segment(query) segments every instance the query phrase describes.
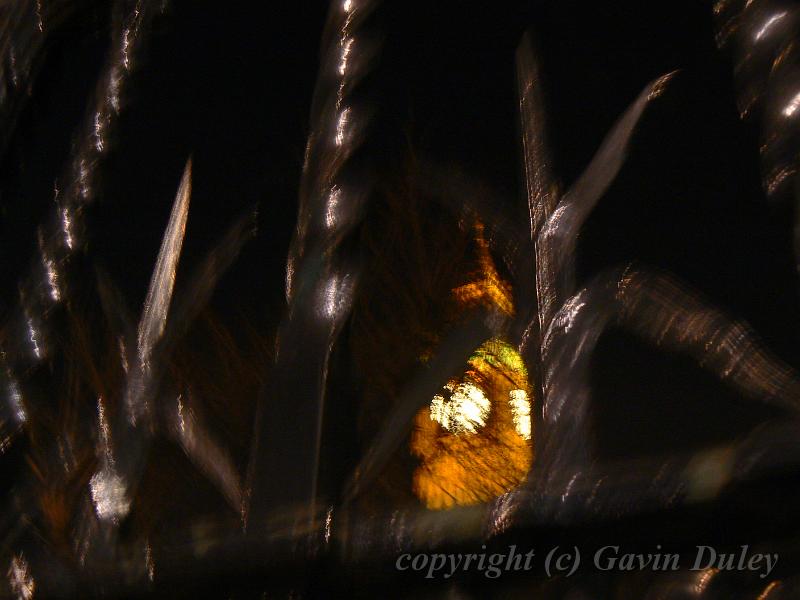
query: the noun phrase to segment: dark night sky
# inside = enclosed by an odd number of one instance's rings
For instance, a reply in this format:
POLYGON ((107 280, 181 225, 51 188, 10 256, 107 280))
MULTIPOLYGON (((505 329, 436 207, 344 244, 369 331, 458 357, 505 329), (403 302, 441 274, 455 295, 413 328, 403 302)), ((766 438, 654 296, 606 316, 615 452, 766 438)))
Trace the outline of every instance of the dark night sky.
MULTIPOLYGON (((521 202, 513 54, 522 33, 532 27, 543 56, 556 166, 567 184, 586 166, 608 128, 650 79, 679 68, 682 72, 662 99, 646 114, 626 166, 588 223, 580 242, 581 274, 634 258, 676 274, 736 316, 747 318, 781 357, 799 366, 800 319, 790 241, 791 210, 766 205, 760 192, 755 128, 740 124, 734 107, 730 63, 714 48, 710 3, 691 1, 656 3, 627 0, 599 3, 560 0, 473 5, 453 1, 384 3, 375 22, 385 31, 384 51, 374 78, 378 107, 374 151, 393 153, 410 139, 415 151, 442 163, 456 163, 493 188, 513 215, 521 202)), ((223 283, 215 303, 245 305, 276 314, 281 308, 286 249, 294 222, 299 177, 326 2, 219 2, 183 0, 160 22, 110 165, 100 203, 93 213, 92 249, 137 306, 141 303, 185 159, 194 156, 195 183, 182 268, 184 274, 239 213, 257 202, 260 206, 260 233, 223 283)), ((621 335, 609 335, 601 342, 596 361, 597 416, 605 455, 651 452, 732 437, 766 416, 683 359, 669 358, 621 335)), ((34 227, 50 204, 52 184, 64 160, 107 41, 102 9, 61 32, 52 49, 1 169, 3 310, 14 296, 15 282, 34 246, 34 227)))

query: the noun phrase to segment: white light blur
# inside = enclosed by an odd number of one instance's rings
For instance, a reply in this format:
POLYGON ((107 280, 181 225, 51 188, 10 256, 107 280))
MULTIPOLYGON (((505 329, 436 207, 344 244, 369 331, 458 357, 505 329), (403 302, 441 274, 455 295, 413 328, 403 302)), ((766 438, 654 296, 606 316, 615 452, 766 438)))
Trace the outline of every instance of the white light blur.
POLYGON ((176 272, 184 238, 191 194, 192 166, 191 158, 186 165, 173 206, 151 280, 138 329, 138 348, 140 365, 148 366, 152 350, 164 331, 174 287, 176 272))
POLYGON ((89 187, 88 183, 89 175, 89 169, 86 162, 85 158, 81 158, 79 165, 79 175, 80 189, 81 197, 85 199, 89 197, 89 187))
POLYGON ((565 502, 570 495, 573 487, 581 473, 580 471, 573 475, 564 490, 563 494, 561 495, 561 499, 562 503, 565 502))
POLYGON ((98 517, 103 521, 117 522, 128 513, 131 503, 127 496, 127 491, 124 481, 107 465, 102 470, 95 473, 89 481, 91 497, 98 517))
POLYGON ((333 508, 334 507, 330 506, 327 511, 326 515, 325 524, 325 530, 324 534, 325 544, 330 542, 332 523, 333 508))
POLYGON ((110 431, 108 422, 105 413, 104 402, 102 396, 99 396, 97 401, 98 419, 98 424, 101 437, 101 446, 104 451, 105 457, 109 465, 113 467, 114 463, 113 455, 111 451, 110 440, 110 431))
POLYGON ((344 12, 349 14, 352 11, 353 7, 353 0, 345 0, 343 4, 343 8, 344 12))
POLYGON ((785 11, 773 15, 767 19, 760 29, 755 33, 754 39, 756 42, 761 40, 763 38, 768 34, 770 29, 778 22, 784 18, 788 13, 785 11))
POLYGON ((338 286, 338 277, 334 276, 328 282, 325 289, 324 296, 325 300, 324 305, 324 314, 329 318, 333 318, 337 314, 338 286))
POLYGON ((74 249, 74 238, 72 230, 72 219, 68 208, 64 206, 61 210, 61 217, 62 229, 64 233, 64 237, 67 248, 71 250, 74 249))
POLYGON ((578 294, 567 300, 561 310, 555 326, 563 328, 564 333, 568 333, 574 324, 574 322, 580 312, 586 305, 585 301, 582 301, 583 296, 582 294, 578 294))
POLYGON ((27 415, 23 404, 21 391, 16 380, 9 376, 8 389, 10 407, 18 424, 24 424, 27 420, 27 415))
POLYGON ((123 64, 126 70, 130 69, 129 47, 130 45, 130 33, 131 33, 129 28, 125 28, 123 32, 122 39, 122 46, 121 50, 123 58, 123 64))
POLYGON ((53 261, 43 254, 43 262, 47 278, 50 296, 54 302, 60 301, 61 297, 58 280, 58 275, 53 261))
POLYGON ((154 581, 154 575, 155 567, 154 562, 152 556, 152 551, 151 546, 148 539, 145 546, 145 563, 148 575, 148 578, 151 582, 154 581))
POLYGON ((108 101, 116 113, 119 113, 120 105, 119 87, 122 78, 117 75, 117 70, 115 69, 111 75, 108 87, 108 101))
POLYGON ((184 406, 183 402, 182 395, 177 396, 177 406, 178 424, 180 432, 182 437, 186 437, 186 422, 184 412, 184 406))
POLYGON ((341 59, 339 67, 339 73, 342 77, 346 74, 348 61, 351 51, 353 42, 353 38, 348 38, 342 41, 342 50, 341 59))
POLYGON ((48 255, 41 227, 38 232, 38 241, 41 254, 43 267, 45 272, 46 282, 49 289, 49 295, 54 302, 60 301, 61 295, 58 282, 58 275, 54 261, 48 255))
POLYGON ((527 392, 520 389, 516 389, 509 392, 509 400, 512 412, 512 416, 516 431, 524 440, 530 440, 532 432, 530 411, 531 407, 527 392))
POLYGON ((10 588, 18 600, 32 600, 35 590, 35 581, 30 573, 28 564, 22 555, 15 555, 12 559, 7 574, 9 581, 10 588))
POLYGON ((129 366, 127 358, 127 350, 123 336, 118 336, 118 344, 120 355, 121 364, 124 372, 127 374, 129 370, 129 366))
POLYGON ((334 227, 337 222, 338 208, 342 193, 340 188, 337 186, 333 186, 328 195, 328 201, 325 213, 325 218, 326 226, 330 229, 334 227))
POLYGON ((784 109, 783 112, 784 116, 788 117, 792 117, 800 108, 800 92, 798 92, 790 101, 784 109))
POLYGON ((35 327, 35 326, 31 317, 27 318, 28 335, 34 355, 37 359, 42 359, 42 350, 39 344, 39 334, 35 327))
POLYGON ((101 119, 101 115, 98 110, 94 115, 94 132, 96 141, 95 145, 98 152, 102 153, 105 147, 103 137, 103 124, 101 119))
POLYGON ((343 145, 346 134, 346 129, 349 123, 350 113, 350 107, 345 107, 340 114, 337 123, 335 141, 336 145, 339 146, 343 145))
POLYGON ((495 501, 494 507, 491 513, 490 519, 492 535, 496 535, 501 533, 507 529, 511 522, 514 506, 513 498, 512 494, 506 493, 495 501))
POLYGON ((42 7, 41 0, 36 0, 36 10, 37 24, 37 28, 40 33, 43 33, 44 30, 42 14, 42 7))
POLYGON ((319 311, 323 317, 330 320, 334 320, 344 312, 348 306, 349 294, 348 277, 343 278, 334 274, 327 281, 321 291, 319 302, 319 311))
POLYGON ((293 282, 295 270, 294 261, 294 257, 290 255, 287 261, 286 282, 286 291, 287 301, 291 300, 291 296, 293 291, 293 282))
POLYGON ((17 87, 19 83, 18 79, 18 75, 16 67, 16 54, 13 45, 10 49, 10 67, 12 78, 13 87, 17 87))
POLYGON ((450 382, 444 386, 451 394, 449 399, 445 399, 442 395, 435 395, 430 405, 430 418, 436 421, 446 429, 454 433, 476 433, 479 428, 485 425, 491 406, 484 392, 478 387, 471 383, 464 383, 454 384, 450 382))

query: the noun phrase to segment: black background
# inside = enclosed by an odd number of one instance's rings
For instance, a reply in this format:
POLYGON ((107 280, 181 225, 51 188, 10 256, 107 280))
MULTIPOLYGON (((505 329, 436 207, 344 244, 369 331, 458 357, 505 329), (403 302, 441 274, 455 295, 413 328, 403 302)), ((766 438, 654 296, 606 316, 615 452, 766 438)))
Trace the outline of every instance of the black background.
MULTIPOLYGON (((591 217, 580 239, 579 267, 583 279, 605 266, 636 259, 674 273, 734 316, 747 319, 779 357, 800 365, 796 277, 791 250, 792 208, 768 205, 760 189, 757 128, 739 121, 734 102, 731 63, 714 45, 710 3, 692 1, 595 3, 563 0, 548 2, 510 2, 479 5, 452 1, 383 3, 375 21, 386 37, 374 80, 378 110, 371 148, 389 154, 408 145, 437 162, 457 164, 493 189, 509 215, 519 214, 522 197, 513 53, 523 32, 531 28, 542 56, 555 164, 565 185, 578 177, 611 125, 649 80, 680 68, 665 96, 647 111, 622 172, 591 217)), ((132 307, 140 307, 185 160, 194 156, 194 191, 179 281, 242 210, 259 203, 259 234, 221 284, 214 304, 278 320, 282 311, 286 252, 296 217, 298 185, 327 3, 175 1, 167 16, 160 19, 106 172, 98 204, 91 211, 90 251, 124 289, 132 307)), ((605 335, 596 354, 594 377, 599 447, 603 456, 623 456, 700 446, 739 435, 774 413, 748 403, 684 358, 667 356, 622 334, 605 335)), ((106 5, 86 9, 56 36, 0 169, 2 310, 6 313, 16 298, 16 284, 35 248, 35 227, 51 207, 53 183, 61 171, 108 44, 106 5)))

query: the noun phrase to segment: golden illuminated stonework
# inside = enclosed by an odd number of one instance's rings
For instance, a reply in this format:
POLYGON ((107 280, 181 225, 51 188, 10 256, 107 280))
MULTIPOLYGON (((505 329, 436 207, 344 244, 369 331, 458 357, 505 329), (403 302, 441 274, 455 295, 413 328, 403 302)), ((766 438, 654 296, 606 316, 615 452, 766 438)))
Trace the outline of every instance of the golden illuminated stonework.
MULTIPOLYGON (((431 509, 443 509, 488 501, 518 486, 526 478, 532 462, 532 391, 523 359, 512 345, 499 338, 493 338, 483 343, 471 356, 462 375, 447 382, 426 408, 418 412, 410 450, 421 460, 413 476, 414 493, 431 509)), ((510 287, 497 273, 484 237, 482 225, 476 224, 479 271, 470 283, 452 290, 456 301, 462 308, 478 303, 493 307, 510 316, 513 312, 510 287)))
POLYGON ((515 349, 503 340, 491 339, 478 348, 469 360, 468 367, 461 377, 450 380, 432 400, 429 406, 418 413, 410 447, 421 463, 414 473, 414 492, 430 509, 438 509, 487 501, 519 485, 527 475, 532 461, 531 392, 524 363, 515 349))
POLYGON ((513 314, 514 308, 512 299, 511 286, 499 276, 490 253, 488 244, 484 235, 484 225, 478 221, 475 225, 475 240, 477 248, 479 271, 474 275, 474 280, 453 290, 453 294, 458 304, 465 307, 480 304, 488 305, 497 309, 509 317, 513 314))

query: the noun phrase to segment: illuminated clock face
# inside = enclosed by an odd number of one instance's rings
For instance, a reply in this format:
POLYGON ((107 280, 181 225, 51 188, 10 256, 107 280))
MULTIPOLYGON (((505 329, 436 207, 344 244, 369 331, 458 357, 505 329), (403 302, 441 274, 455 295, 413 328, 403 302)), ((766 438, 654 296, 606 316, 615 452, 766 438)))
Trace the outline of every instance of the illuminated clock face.
POLYGON ((414 492, 429 508, 438 509, 487 501, 519 485, 529 471, 532 459, 531 390, 525 365, 515 348, 501 339, 493 338, 481 345, 469 358, 467 367, 460 377, 449 380, 432 399, 429 406, 418 412, 410 449, 421 460, 413 478, 414 492))
MULTIPOLYGON (((532 390, 525 363, 515 347, 499 336, 486 341, 474 351, 461 375, 448 381, 424 409, 417 413, 410 451, 421 461, 413 474, 414 493, 428 508, 439 509, 488 501, 518 486, 528 474, 533 459, 531 410, 532 390)), ((453 290, 453 297, 460 307, 481 304, 510 317, 514 311, 510 286, 498 275, 483 234, 483 227, 479 222, 475 228, 479 268, 470 282, 453 290)))

